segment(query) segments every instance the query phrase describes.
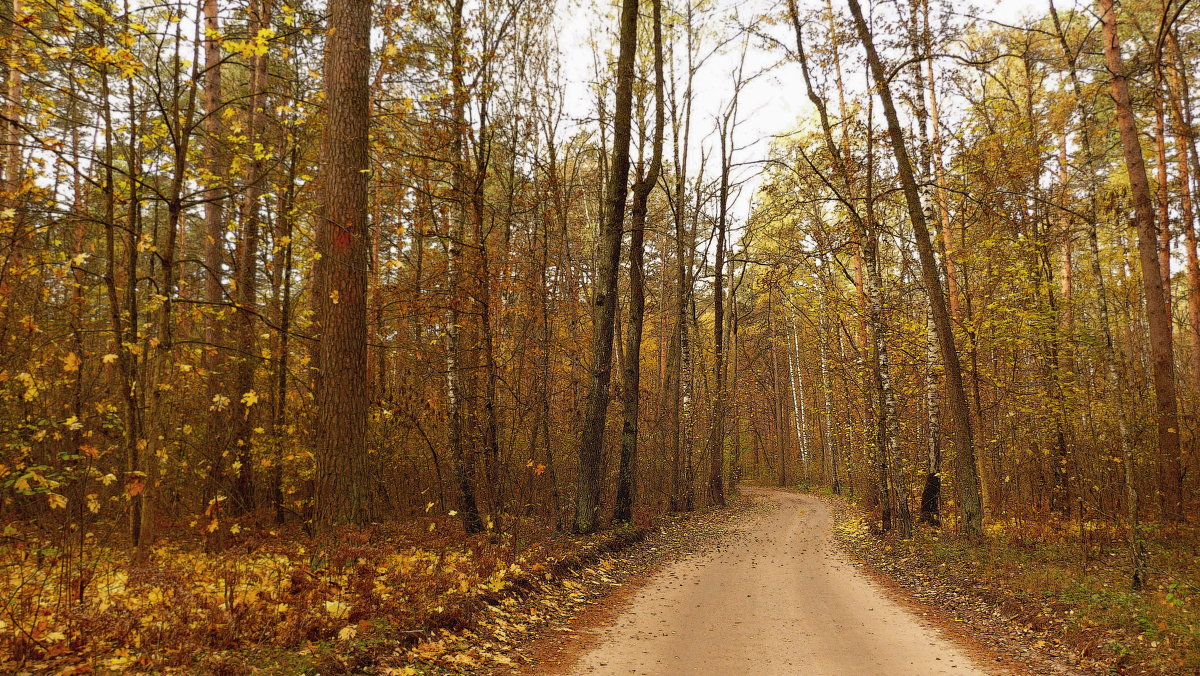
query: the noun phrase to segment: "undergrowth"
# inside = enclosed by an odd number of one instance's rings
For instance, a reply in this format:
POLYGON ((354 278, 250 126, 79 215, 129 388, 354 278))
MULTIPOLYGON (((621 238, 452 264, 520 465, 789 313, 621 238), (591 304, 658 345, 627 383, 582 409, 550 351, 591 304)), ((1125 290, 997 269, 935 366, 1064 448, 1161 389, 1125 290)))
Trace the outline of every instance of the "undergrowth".
POLYGON ((225 542, 219 551, 205 551, 205 541, 170 540, 134 557, 124 548, 111 546, 97 533, 84 533, 70 549, 33 533, 7 532, 0 544, 0 672, 37 671, 76 673, 91 671, 242 673, 251 669, 287 673, 347 673, 382 661, 394 665, 379 673, 416 674, 408 664, 437 664, 442 660, 511 665, 502 651, 477 647, 468 655, 452 654, 462 641, 470 642, 476 619, 485 615, 494 626, 522 628, 533 610, 516 617, 512 595, 551 577, 556 567, 609 540, 624 541, 637 537, 633 530, 614 536, 578 538, 527 528, 520 534, 489 534, 467 537, 452 519, 423 519, 407 524, 340 530, 316 541, 290 530, 244 531, 225 542))
POLYGON ((838 534, 862 547, 870 547, 918 585, 939 579, 970 595, 986 600, 1014 632, 1056 644, 1078 666, 1100 673, 1163 674, 1200 673, 1200 542, 1193 528, 1158 525, 1146 530, 1151 567, 1147 588, 1134 592, 1124 532, 1109 523, 1073 522, 1054 519, 991 522, 983 539, 964 539, 942 531, 920 528, 911 540, 874 535, 860 517, 842 521, 838 534))

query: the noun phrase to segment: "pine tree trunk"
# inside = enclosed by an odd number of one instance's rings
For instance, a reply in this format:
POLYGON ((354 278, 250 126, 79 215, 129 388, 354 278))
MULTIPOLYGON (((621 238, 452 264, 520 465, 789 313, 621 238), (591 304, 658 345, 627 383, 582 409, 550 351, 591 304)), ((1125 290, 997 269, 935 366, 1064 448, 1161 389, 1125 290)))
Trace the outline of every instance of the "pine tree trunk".
POLYGON ((204 327, 205 348, 203 366, 207 374, 206 400, 210 403, 207 436, 210 446, 209 484, 206 488, 206 502, 216 498, 223 484, 224 456, 228 440, 229 422, 225 412, 215 406, 215 399, 230 397, 225 384, 226 377, 221 368, 223 363, 218 346, 223 340, 223 323, 220 308, 224 302, 222 272, 225 256, 224 193, 228 189, 220 185, 228 174, 228 158, 221 139, 222 127, 219 116, 222 103, 222 58, 219 37, 219 0, 204 0, 204 123, 204 164, 209 176, 204 195, 203 231, 204 235, 205 301, 209 308, 204 327))
POLYGON ((1120 52, 1114 0, 1097 0, 1103 28, 1103 46, 1110 77, 1110 86, 1115 105, 1120 138, 1134 206, 1150 343, 1158 434, 1159 487, 1163 513, 1171 520, 1183 519, 1182 475, 1172 333, 1161 272, 1155 216, 1125 69, 1120 52))
MULTIPOLYGON (((241 208, 237 271, 237 341, 239 354, 236 364, 234 410, 235 442, 238 468, 233 493, 235 506, 243 512, 255 508, 253 466, 253 438, 258 412, 250 402, 237 400, 254 391, 254 377, 260 360, 256 347, 257 285, 260 205, 265 164, 260 146, 265 124, 266 88, 268 57, 265 52, 254 57, 251 66, 249 117, 246 136, 251 157, 246 170, 243 203, 241 208)), ((250 34, 255 36, 270 26, 271 0, 257 0, 250 5, 250 34)))
POLYGON ((367 219, 368 160, 370 113, 369 91, 371 0, 344 0, 331 4, 324 64, 327 114, 320 155, 322 194, 316 241, 320 254, 314 289, 317 299, 320 339, 317 362, 319 373, 316 395, 316 487, 313 523, 319 529, 341 524, 366 524, 372 518, 371 477, 366 448, 367 408, 367 273, 370 237, 367 219))

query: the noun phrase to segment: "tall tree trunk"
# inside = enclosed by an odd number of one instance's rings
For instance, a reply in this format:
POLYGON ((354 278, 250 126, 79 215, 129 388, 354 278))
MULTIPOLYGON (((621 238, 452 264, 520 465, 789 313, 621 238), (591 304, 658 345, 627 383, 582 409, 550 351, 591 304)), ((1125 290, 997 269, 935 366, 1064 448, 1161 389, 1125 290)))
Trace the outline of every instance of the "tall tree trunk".
POLYGON ((839 471, 840 461, 840 451, 834 423, 834 405, 830 367, 829 347, 830 335, 826 324, 827 308, 826 296, 829 290, 825 289, 821 291, 820 310, 818 321, 818 351, 820 375, 823 400, 824 430, 822 437, 827 473, 832 490, 839 494, 843 488, 839 471))
POLYGON ((733 134, 737 121, 738 97, 740 90, 741 71, 739 67, 738 78, 730 107, 724 115, 719 133, 721 160, 721 175, 719 180, 716 254, 713 271, 713 290, 714 308, 713 312, 714 380, 713 404, 710 441, 710 462, 707 490, 708 504, 724 506, 725 502, 724 468, 725 460, 725 404, 724 325, 724 301, 725 253, 727 229, 730 175, 734 149, 733 134))
MULTIPOLYGON (((235 440, 238 468, 233 492, 236 506, 245 512, 255 507, 253 467, 253 437, 257 419, 254 405, 254 378, 260 358, 256 351, 257 282, 258 248, 260 236, 260 204, 265 163, 261 140, 264 136, 268 58, 265 51, 253 58, 251 66, 249 121, 246 136, 251 157, 246 170, 243 202, 241 206, 237 272, 237 333, 238 355, 235 379, 235 395, 242 399, 235 415, 235 440)), ((250 5, 250 34, 255 37, 270 26, 271 0, 257 0, 250 5)))
POLYGON ((1078 75, 1076 60, 1077 56, 1070 48, 1054 3, 1050 0, 1049 8, 1060 46, 1068 65, 1068 72, 1075 98, 1074 105, 1080 116, 1080 135, 1081 149, 1084 155, 1084 172, 1087 197, 1086 232, 1092 272, 1096 286, 1103 340, 1103 362, 1105 366, 1105 389, 1115 400, 1119 451, 1121 455, 1126 492, 1126 514, 1129 525, 1129 542, 1132 564, 1132 586, 1137 590, 1143 586, 1146 576, 1146 555, 1139 528, 1138 490, 1134 481, 1133 443, 1131 439, 1125 406, 1122 399, 1118 366, 1123 363, 1124 355, 1117 349, 1114 339, 1103 265, 1101 261, 1097 229, 1099 184, 1094 170, 1096 156, 1092 149, 1090 129, 1094 120, 1091 108, 1085 105, 1082 83, 1078 75))
POLYGON ((959 360, 943 290, 918 186, 891 93, 889 77, 875 49, 872 35, 864 17, 858 0, 849 0, 849 5, 860 40, 866 52, 868 64, 877 87, 877 93, 882 104, 910 218, 913 226, 923 280, 930 297, 947 381, 956 453, 955 485, 958 492, 963 532, 972 536, 982 534, 982 506, 980 481, 976 462, 969 409, 959 360))
POLYGON ((665 120, 663 58, 661 16, 661 0, 652 0, 652 22, 655 78, 654 90, 655 104, 655 123, 650 163, 647 172, 634 184, 631 211, 630 275, 630 297, 623 379, 624 416, 618 474, 618 484, 614 513, 614 521, 627 522, 632 520, 633 507, 636 499, 638 434, 640 407, 641 352, 645 299, 644 260, 644 235, 649 196, 657 183, 661 170, 665 120))
POLYGON ((778 355, 778 336, 775 322, 776 314, 772 305, 773 294, 775 286, 768 288, 768 330, 769 340, 768 347, 771 359, 772 411, 776 436, 778 463, 778 486, 787 486, 788 482, 786 455, 786 430, 783 399, 780 382, 782 378, 780 370, 778 355))
POLYGON ((927 419, 926 460, 926 475, 922 494, 919 516, 920 522, 935 526, 940 526, 940 505, 941 471, 939 369, 937 333, 931 310, 927 309, 926 376, 925 400, 927 419))
MULTIPOLYGON (((205 301, 209 308, 204 325, 205 350, 203 360, 207 381, 206 400, 211 402, 222 397, 229 398, 218 345, 223 341, 223 320, 220 308, 225 300, 222 279, 222 268, 224 261, 224 194, 227 189, 224 183, 228 174, 228 156, 221 138, 222 128, 219 115, 222 104, 222 63, 218 0, 204 0, 204 53, 205 57, 203 106, 204 110, 204 165, 208 174, 204 195, 204 235, 205 301)), ((206 489, 206 502, 217 497, 223 484, 224 460, 229 428, 226 412, 213 405, 209 413, 207 438, 210 444, 209 484, 206 489)))
POLYGON ((809 460, 809 450, 807 442, 807 420, 803 374, 798 326, 795 320, 795 311, 788 313, 790 333, 789 368, 792 376, 792 392, 794 415, 794 424, 800 455, 802 475, 805 481, 811 480, 809 460))
POLYGON ((1167 170, 1166 135, 1165 113, 1163 100, 1164 94, 1162 83, 1161 65, 1156 63, 1155 93, 1154 97, 1155 113, 1154 141, 1156 162, 1155 163, 1157 190, 1156 200, 1158 209, 1156 222, 1158 237, 1158 260, 1162 282, 1166 314, 1170 324, 1172 313, 1171 266, 1171 244, 1172 236, 1169 217, 1170 207, 1169 184, 1167 170))
MULTIPOLYGON (((1192 179, 1193 175, 1200 175, 1200 164, 1197 160, 1194 135, 1185 112, 1189 98, 1185 80, 1176 64, 1176 58, 1170 58, 1164 66, 1169 95, 1169 109, 1173 134, 1176 142, 1179 189, 1181 209, 1181 223, 1184 235, 1186 260, 1185 267, 1188 283, 1188 331, 1192 348, 1192 379, 1200 382, 1200 370, 1197 366, 1200 361, 1200 256, 1198 256, 1194 197, 1192 179)), ((1178 48, 1173 33, 1168 33, 1168 46, 1173 56, 1178 57, 1178 48)))
POLYGON ((1182 475, 1172 333, 1159 261, 1155 216, 1125 69, 1120 52, 1114 0, 1097 0, 1103 29, 1103 49, 1110 77, 1110 87, 1115 106, 1120 138, 1134 206, 1150 343, 1158 434, 1159 487, 1163 513, 1171 520, 1183 519, 1182 475))
POLYGON ((460 326, 463 300, 463 263, 462 249, 465 233, 466 207, 465 145, 466 125, 465 110, 468 93, 464 82, 465 52, 464 0, 455 0, 451 14, 450 37, 452 124, 448 161, 451 165, 452 200, 450 218, 447 259, 450 298, 446 328, 447 338, 446 370, 448 419, 447 424, 448 439, 459 496, 459 508, 466 533, 476 533, 484 530, 475 495, 475 454, 468 451, 464 437, 465 429, 463 339, 460 326))
POLYGON ((574 531, 583 534, 595 532, 599 524, 603 440, 609 397, 619 262, 628 187, 632 110, 632 90, 637 42, 638 0, 623 0, 619 26, 620 35, 614 117, 614 130, 611 167, 607 189, 605 216, 598 241, 596 285, 593 296, 592 366, 589 381, 584 424, 581 436, 574 531))
POLYGON ((369 91, 371 0, 344 0, 331 4, 324 64, 327 116, 320 154, 322 185, 321 209, 317 225, 317 250, 321 253, 314 289, 317 296, 320 337, 317 362, 319 373, 316 396, 316 490, 313 521, 316 528, 369 522, 372 511, 366 439, 367 415, 367 329, 366 302, 369 237, 367 218, 368 161, 370 112, 369 91))

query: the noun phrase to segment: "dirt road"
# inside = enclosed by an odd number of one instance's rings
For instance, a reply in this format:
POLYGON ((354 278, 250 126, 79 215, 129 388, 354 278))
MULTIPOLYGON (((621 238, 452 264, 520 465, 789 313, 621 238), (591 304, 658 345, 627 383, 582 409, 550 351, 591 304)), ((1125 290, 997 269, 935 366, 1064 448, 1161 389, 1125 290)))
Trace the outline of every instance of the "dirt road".
POLYGON ((600 644, 576 663, 573 674, 838 675, 880 675, 985 674, 961 650, 938 635, 938 631, 889 600, 842 556, 832 538, 833 519, 828 507, 815 497, 780 491, 746 489, 765 504, 736 533, 711 551, 685 558, 663 570, 633 596, 627 608, 609 624, 594 630, 601 633, 600 644))

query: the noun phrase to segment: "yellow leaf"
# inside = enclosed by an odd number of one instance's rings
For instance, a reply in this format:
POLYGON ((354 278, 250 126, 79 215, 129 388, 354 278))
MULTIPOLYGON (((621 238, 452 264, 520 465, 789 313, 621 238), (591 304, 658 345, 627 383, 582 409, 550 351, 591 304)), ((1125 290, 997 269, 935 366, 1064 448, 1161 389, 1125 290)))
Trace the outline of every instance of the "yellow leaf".
POLYGON ((338 304, 340 296, 339 290, 335 289, 330 292, 329 297, 332 304, 338 304))
POLYGON ((347 641, 354 638, 357 634, 357 628, 351 624, 338 631, 338 639, 342 641, 347 641))
POLYGON ((326 601, 324 604, 325 609, 329 615, 335 619, 345 619, 349 615, 351 607, 346 603, 339 601, 326 601))
POLYGON ((62 369, 66 372, 74 372, 79 370, 80 360, 76 353, 72 351, 62 358, 64 364, 62 369))
POLYGON ((248 408, 254 406, 259 400, 257 393, 252 390, 243 394, 240 401, 248 408))
POLYGON ((49 506, 53 509, 57 508, 62 509, 66 507, 68 501, 66 497, 56 493, 51 493, 47 495, 49 506))
POLYGON ((118 357, 117 354, 110 353, 106 354, 102 357, 102 362, 105 364, 111 364, 117 361, 118 357))

